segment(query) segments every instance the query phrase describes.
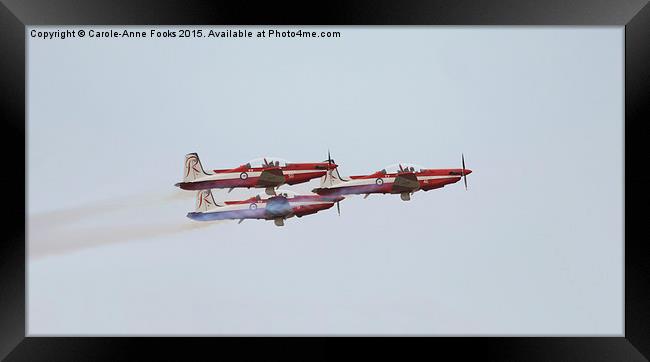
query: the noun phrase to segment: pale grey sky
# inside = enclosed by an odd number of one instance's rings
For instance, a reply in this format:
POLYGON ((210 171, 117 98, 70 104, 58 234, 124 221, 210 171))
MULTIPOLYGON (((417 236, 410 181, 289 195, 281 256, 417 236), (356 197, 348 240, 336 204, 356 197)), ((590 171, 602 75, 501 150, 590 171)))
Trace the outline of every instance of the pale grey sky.
MULTIPOLYGON (((340 30, 341 39, 77 39, 28 41, 28 204, 30 256, 28 267, 28 331, 30 335, 141 334, 292 334, 623 335, 623 27, 343 27, 311 29, 340 30), (460 167, 461 151, 472 171, 467 193, 460 183, 433 191, 416 193, 409 203, 392 196, 355 197, 342 201, 340 218, 333 209, 299 219, 290 218, 282 229, 263 221, 223 222, 198 228, 184 215, 194 207, 194 194, 172 187, 181 177, 184 153, 199 152, 204 168, 227 168, 265 154, 296 161, 323 161, 329 148, 343 175, 370 173, 395 162, 413 162, 433 168, 460 167)), ((292 189, 306 192, 319 184, 316 180, 292 189)), ((229 197, 245 197, 256 192, 234 191, 229 197)))

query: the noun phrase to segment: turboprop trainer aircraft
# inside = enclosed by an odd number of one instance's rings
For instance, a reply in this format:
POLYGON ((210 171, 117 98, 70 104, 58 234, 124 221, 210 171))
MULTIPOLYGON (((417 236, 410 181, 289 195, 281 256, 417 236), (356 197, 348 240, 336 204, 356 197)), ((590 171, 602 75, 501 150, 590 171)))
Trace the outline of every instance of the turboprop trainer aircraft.
POLYGON ((327 174, 321 178, 321 186, 311 191, 323 196, 335 196, 357 194, 365 194, 364 198, 371 194, 377 193, 386 194, 400 194, 402 200, 409 201, 411 195, 418 190, 427 191, 443 187, 456 182, 463 178, 467 190, 467 181, 466 176, 473 172, 465 167, 464 155, 462 155, 462 169, 431 169, 419 168, 406 164, 398 164, 397 170, 390 172, 384 169, 369 175, 351 176, 347 181, 341 177, 337 169, 328 170, 327 174))
POLYGON ((190 153, 185 156, 183 181, 174 185, 184 190, 200 190, 216 188, 225 189, 244 188, 265 188, 268 195, 275 195, 275 188, 285 184, 293 185, 307 182, 312 179, 325 176, 327 171, 338 167, 331 158, 328 151, 328 160, 314 163, 291 163, 276 158, 272 159, 263 158, 252 160, 247 163, 231 169, 216 169, 209 172, 204 171, 197 153, 190 153))
POLYGON ((277 196, 263 196, 259 194, 246 200, 236 201, 227 201, 222 205, 216 204, 209 188, 197 192, 196 211, 188 213, 187 217, 193 220, 200 221, 226 220, 230 219, 234 220, 238 219, 240 224, 244 219, 253 219, 274 220, 275 226, 283 226, 285 219, 295 216, 300 217, 331 208, 336 202, 338 210, 339 202, 345 198, 341 196, 332 197, 315 195, 298 195, 285 190, 280 190, 277 196))

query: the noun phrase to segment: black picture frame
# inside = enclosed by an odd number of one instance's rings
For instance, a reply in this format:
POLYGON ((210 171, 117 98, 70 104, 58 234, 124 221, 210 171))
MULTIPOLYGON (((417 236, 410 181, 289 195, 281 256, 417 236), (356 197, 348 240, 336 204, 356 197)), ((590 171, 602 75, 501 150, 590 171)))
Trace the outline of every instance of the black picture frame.
MULTIPOLYGON (((241 2, 159 1, 93 1, 2 0, 0 7, 0 43, 2 51, 0 58, 3 134, 3 176, 0 180, 4 193, 5 217, 4 237, 0 247, 0 357, 10 361, 71 360, 115 360, 148 359, 159 354, 164 359, 192 360, 205 352, 209 356, 226 355, 229 351, 245 358, 250 352, 289 354, 295 351, 283 342, 258 341, 263 346, 253 349, 242 346, 241 339, 221 338, 216 352, 214 338, 26 337, 25 302, 25 236, 26 177, 45 177, 41 175, 27 175, 25 152, 29 140, 25 138, 25 65, 26 25, 173 25, 194 24, 231 25, 568 25, 586 26, 611 25, 625 26, 625 216, 625 331, 622 337, 545 337, 425 338, 429 356, 439 356, 444 351, 486 360, 535 360, 642 361, 650 357, 650 257, 644 236, 650 200, 647 184, 650 180, 642 171, 650 159, 643 143, 650 134, 649 103, 650 85, 650 7, 645 0, 558 1, 502 0, 486 2, 466 0, 448 1, 435 0, 398 1, 268 2, 252 5, 241 2)), ((308 339, 315 347, 306 358, 329 354, 340 357, 340 339, 318 342, 308 339)), ((400 356, 413 350, 406 341, 397 352, 389 348, 393 340, 381 342, 381 347, 364 348, 364 354, 379 353, 385 357, 400 356)))

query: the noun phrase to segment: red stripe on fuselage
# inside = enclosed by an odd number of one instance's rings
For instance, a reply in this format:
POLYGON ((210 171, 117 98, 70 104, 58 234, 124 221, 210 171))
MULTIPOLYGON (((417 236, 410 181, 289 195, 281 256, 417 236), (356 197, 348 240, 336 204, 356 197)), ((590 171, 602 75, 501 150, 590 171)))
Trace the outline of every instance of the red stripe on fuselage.
POLYGON ((335 164, 330 164, 326 163, 289 163, 284 166, 272 166, 250 167, 246 165, 242 165, 235 168, 227 169, 214 169, 213 172, 216 173, 244 172, 261 172, 266 170, 279 169, 284 172, 295 171, 309 171, 311 170, 324 172, 328 169, 333 169, 338 166, 335 164))
MULTIPOLYGON (((340 201, 343 199, 342 197, 338 198, 333 198, 328 196, 314 195, 297 195, 293 197, 286 197, 287 201, 291 203, 302 202, 315 202, 313 203, 329 202, 334 203, 332 202, 340 201)), ((251 198, 244 200, 229 201, 225 201, 225 204, 230 205, 238 204, 259 203, 266 203, 268 199, 257 198, 252 196, 251 198)))
POLYGON ((365 185, 345 186, 333 188, 318 188, 313 191, 319 195, 326 196, 332 196, 349 195, 360 194, 381 193, 385 194, 391 192, 393 185, 387 182, 380 185, 375 184, 365 185))
POLYGON ((212 180, 189 182, 182 182, 177 185, 184 190, 199 190, 210 189, 237 188, 241 187, 250 188, 256 187, 257 181, 260 177, 250 177, 244 180, 237 178, 221 180, 212 180))
MULTIPOLYGON (((179 187, 184 190, 199 190, 211 188, 234 188, 244 187, 249 188, 256 187, 263 188, 267 186, 258 186, 257 183, 260 177, 254 177, 250 176, 244 180, 243 180, 238 176, 233 178, 218 180, 197 181, 191 182, 183 182, 179 183, 179 187)), ((319 178, 325 175, 325 171, 317 171, 305 173, 291 173, 291 171, 284 171, 283 175, 285 179, 285 183, 292 185, 307 182, 315 178, 319 178)))
MULTIPOLYGON (((414 174, 418 177, 423 176, 448 176, 453 177, 462 175, 463 169, 423 169, 417 172, 408 172, 386 173, 376 172, 372 174, 366 175, 356 175, 348 177, 351 179, 360 179, 383 178, 393 178, 399 175, 414 174)), ((473 171, 466 169, 464 174, 469 174, 473 171)))

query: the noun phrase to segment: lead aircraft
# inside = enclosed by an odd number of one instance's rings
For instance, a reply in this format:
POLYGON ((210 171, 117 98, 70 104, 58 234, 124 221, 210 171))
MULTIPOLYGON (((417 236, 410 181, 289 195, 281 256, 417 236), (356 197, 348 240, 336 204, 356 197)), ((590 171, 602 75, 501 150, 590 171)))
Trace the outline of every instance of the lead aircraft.
POLYGON ((400 194, 401 200, 408 201, 413 193, 419 190, 427 191, 443 187, 448 184, 457 183, 462 177, 467 190, 467 181, 466 176, 473 171, 465 167, 464 155, 462 155, 462 168, 448 169, 432 169, 420 168, 407 164, 398 164, 396 171, 390 172, 384 169, 368 175, 351 176, 347 180, 341 177, 337 169, 328 170, 327 174, 321 178, 321 187, 312 190, 315 194, 333 197, 344 195, 359 195, 363 194, 365 199, 370 194, 400 194))

